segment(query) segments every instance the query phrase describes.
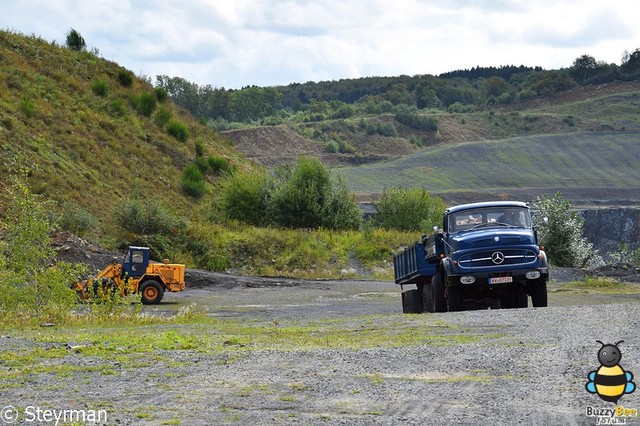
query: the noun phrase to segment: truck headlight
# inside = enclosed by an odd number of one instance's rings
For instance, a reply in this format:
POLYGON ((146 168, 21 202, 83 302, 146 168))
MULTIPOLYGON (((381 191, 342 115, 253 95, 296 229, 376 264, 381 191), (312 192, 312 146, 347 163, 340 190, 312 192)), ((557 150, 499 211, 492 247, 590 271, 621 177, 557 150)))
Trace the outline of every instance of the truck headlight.
POLYGON ((463 284, 472 284, 475 282, 475 278, 474 276, 466 275, 460 277, 460 282, 463 284))
POLYGON ((536 270, 532 270, 525 273, 526 278, 532 280, 537 279, 541 276, 540 271, 536 270))

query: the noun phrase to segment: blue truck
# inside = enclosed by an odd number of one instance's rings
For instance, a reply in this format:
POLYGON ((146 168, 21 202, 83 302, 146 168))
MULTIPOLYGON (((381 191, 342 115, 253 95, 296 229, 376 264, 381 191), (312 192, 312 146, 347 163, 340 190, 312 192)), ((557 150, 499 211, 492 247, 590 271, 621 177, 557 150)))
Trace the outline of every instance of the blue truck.
POLYGON ((435 226, 433 236, 423 235, 421 240, 394 255, 394 268, 395 282, 401 286, 403 313, 440 312, 487 308, 526 308, 530 295, 532 307, 547 307, 547 282, 549 278, 549 269, 544 248, 539 246, 537 231, 532 224, 530 209, 526 203, 515 201, 496 201, 459 205, 445 209, 442 229, 435 226))

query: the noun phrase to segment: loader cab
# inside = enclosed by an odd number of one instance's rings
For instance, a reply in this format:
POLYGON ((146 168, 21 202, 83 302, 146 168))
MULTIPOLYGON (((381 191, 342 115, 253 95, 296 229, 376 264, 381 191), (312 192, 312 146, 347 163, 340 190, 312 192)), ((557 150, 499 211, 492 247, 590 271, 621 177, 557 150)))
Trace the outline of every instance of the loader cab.
POLYGON ((122 274, 124 278, 126 272, 130 278, 140 278, 145 274, 149 263, 149 247, 142 247, 130 246, 128 251, 123 261, 122 274))

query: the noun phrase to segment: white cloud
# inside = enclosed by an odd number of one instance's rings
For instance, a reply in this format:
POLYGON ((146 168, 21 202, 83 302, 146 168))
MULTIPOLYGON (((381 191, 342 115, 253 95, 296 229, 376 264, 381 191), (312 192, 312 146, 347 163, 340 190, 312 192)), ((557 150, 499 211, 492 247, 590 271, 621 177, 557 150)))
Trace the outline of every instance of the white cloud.
POLYGON ((95 0, 91 2, 76 0, 24 0, 3 5, 0 27, 37 35, 63 44, 66 31, 76 28, 85 38, 89 47, 97 47, 103 56, 139 73, 154 77, 159 74, 176 75, 201 84, 238 88, 247 85, 270 85, 376 75, 433 74, 476 66, 524 65, 557 68, 569 66, 580 55, 589 54, 600 60, 619 63, 622 52, 640 47, 640 28, 635 21, 635 1, 627 0, 605 3, 598 0, 544 0, 535 2, 519 0, 394 0, 353 1, 313 0, 240 0, 228 1, 194 0, 95 0))

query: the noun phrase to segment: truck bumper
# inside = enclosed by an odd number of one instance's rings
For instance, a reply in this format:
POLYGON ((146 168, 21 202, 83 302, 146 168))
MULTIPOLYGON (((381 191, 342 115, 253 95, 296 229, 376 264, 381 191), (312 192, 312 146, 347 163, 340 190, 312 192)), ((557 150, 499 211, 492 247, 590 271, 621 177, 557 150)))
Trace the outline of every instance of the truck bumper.
MULTIPOLYGON (((541 281, 546 281, 549 277, 549 267, 537 267, 533 268, 511 271, 489 272, 477 272, 447 275, 446 286, 477 288, 483 287, 486 288, 502 288, 516 286, 521 286, 541 281), (531 273, 535 271, 539 272, 539 276, 532 278, 527 278, 527 273, 531 273), (465 283, 464 277, 474 277, 473 283, 465 283)), ((467 282, 470 279, 466 278, 467 282)))

